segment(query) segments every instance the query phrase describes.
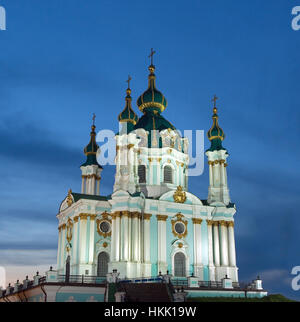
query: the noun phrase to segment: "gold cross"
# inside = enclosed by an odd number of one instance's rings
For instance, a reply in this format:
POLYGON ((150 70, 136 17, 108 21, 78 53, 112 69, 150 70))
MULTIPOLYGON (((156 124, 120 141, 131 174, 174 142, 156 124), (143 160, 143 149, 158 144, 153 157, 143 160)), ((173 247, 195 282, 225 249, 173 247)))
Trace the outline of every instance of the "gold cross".
POLYGON ((219 99, 215 94, 214 97, 212 100, 214 103, 214 108, 216 108, 216 101, 219 99))
POLYGON ((95 125, 95 121, 96 117, 95 113, 93 113, 93 118, 92 116, 93 123, 93 127, 95 125))
POLYGON ((154 48, 151 48, 151 52, 149 56, 148 56, 151 60, 151 65, 153 65, 153 55, 157 52, 152 49, 154 48))
POLYGON ((130 88, 130 82, 132 79, 130 75, 129 75, 127 80, 126 81, 128 84, 128 88, 130 88))

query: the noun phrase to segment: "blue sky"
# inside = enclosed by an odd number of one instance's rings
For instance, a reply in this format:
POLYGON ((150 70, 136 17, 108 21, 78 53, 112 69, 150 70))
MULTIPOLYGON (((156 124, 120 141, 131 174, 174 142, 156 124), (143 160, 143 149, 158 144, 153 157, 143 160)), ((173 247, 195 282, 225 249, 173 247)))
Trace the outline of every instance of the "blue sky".
MULTIPOLYGON (((0 0, 7 12, 7 31, 0 31, 0 202, 0 265, 18 268, 8 277, 24 279, 25 271, 34 273, 38 266, 56 263, 57 229, 56 213, 69 188, 79 192, 81 181, 80 164, 84 161, 83 148, 88 143, 92 112, 97 114, 96 128, 118 130, 117 116, 123 108, 127 75, 132 75, 132 94, 134 101, 147 88, 148 56, 151 46, 157 51, 155 58, 157 85, 169 101, 164 116, 179 129, 208 130, 212 122, 211 97, 217 93, 220 123, 226 134, 224 145, 230 152, 228 178, 232 200, 237 204, 236 225, 236 245, 240 280, 248 281, 260 274, 264 280, 264 286, 272 293, 281 293, 300 300, 300 293, 291 290, 291 268, 300 264, 299 245, 300 226, 298 222, 300 194, 299 181, 299 112, 300 33, 291 29, 292 8, 300 3, 296 1, 247 0, 149 1, 100 1, 96 0, 78 1, 0 0)), ((190 190, 204 200, 207 196, 208 178, 207 167, 203 176, 190 178, 190 190)), ((113 167, 104 167, 100 193, 111 194, 114 175, 113 167)))

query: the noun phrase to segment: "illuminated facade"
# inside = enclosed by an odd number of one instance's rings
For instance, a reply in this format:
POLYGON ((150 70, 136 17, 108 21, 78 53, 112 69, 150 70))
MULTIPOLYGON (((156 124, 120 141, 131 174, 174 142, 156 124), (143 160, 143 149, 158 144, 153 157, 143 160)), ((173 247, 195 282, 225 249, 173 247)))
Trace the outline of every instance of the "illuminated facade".
POLYGON ((161 115, 167 106, 167 100, 156 87, 155 68, 152 61, 149 67, 148 88, 137 100, 138 109, 144 114, 140 117, 133 111, 129 78, 125 107, 118 118, 122 126, 120 132, 116 134, 116 169, 113 193, 109 196, 100 196, 100 184, 102 169, 97 160, 96 128, 93 123, 90 142, 84 150, 87 160, 81 167, 82 175, 81 193, 70 192, 61 204, 57 217, 59 221, 59 233, 57 269, 60 274, 104 276, 116 269, 122 278, 148 277, 169 272, 174 277, 182 278, 193 275, 201 281, 221 281, 226 275, 234 282, 238 282, 238 270, 236 263, 234 224, 235 206, 230 200, 227 178, 227 151, 222 145, 225 135, 219 125, 216 104, 213 110, 213 124, 208 133, 210 148, 206 151, 209 167, 209 177, 208 198, 204 200, 188 192, 189 143, 186 138, 182 138, 174 126, 161 115))

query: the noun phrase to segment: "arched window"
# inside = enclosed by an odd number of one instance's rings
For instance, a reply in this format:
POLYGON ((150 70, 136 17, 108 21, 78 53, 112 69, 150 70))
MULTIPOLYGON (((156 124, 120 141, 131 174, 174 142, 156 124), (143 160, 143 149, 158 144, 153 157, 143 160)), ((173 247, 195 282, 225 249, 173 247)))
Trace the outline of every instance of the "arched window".
POLYGON ((109 255, 105 252, 101 252, 98 256, 98 257, 97 276, 101 276, 102 277, 107 275, 108 271, 109 255))
POLYGON ((139 183, 146 183, 146 166, 144 165, 139 165, 138 168, 139 183))
POLYGON ((173 170, 171 166, 165 166, 164 169, 164 183, 171 183, 172 185, 173 181, 173 170))
POLYGON ((175 254, 174 259, 174 276, 179 277, 185 277, 186 275, 186 259, 185 255, 181 252, 179 252, 175 254))

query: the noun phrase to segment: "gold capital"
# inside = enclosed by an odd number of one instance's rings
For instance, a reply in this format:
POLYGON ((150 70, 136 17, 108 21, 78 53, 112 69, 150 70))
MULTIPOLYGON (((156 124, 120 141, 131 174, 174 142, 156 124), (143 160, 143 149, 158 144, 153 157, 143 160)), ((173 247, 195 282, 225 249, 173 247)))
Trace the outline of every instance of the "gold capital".
POLYGON ((145 212, 144 216, 144 220, 150 220, 150 219, 152 215, 153 214, 146 214, 145 212))
POLYGON ((80 221, 81 220, 87 220, 87 216, 90 214, 83 213, 79 214, 80 221))
POLYGON ((201 225, 201 224, 203 220, 198 218, 192 218, 192 220, 193 224, 197 224, 201 225))
POLYGON ((166 221, 168 217, 167 215, 156 215, 158 221, 166 221))
POLYGON ((206 220, 208 226, 214 225, 213 224, 213 220, 206 220))

